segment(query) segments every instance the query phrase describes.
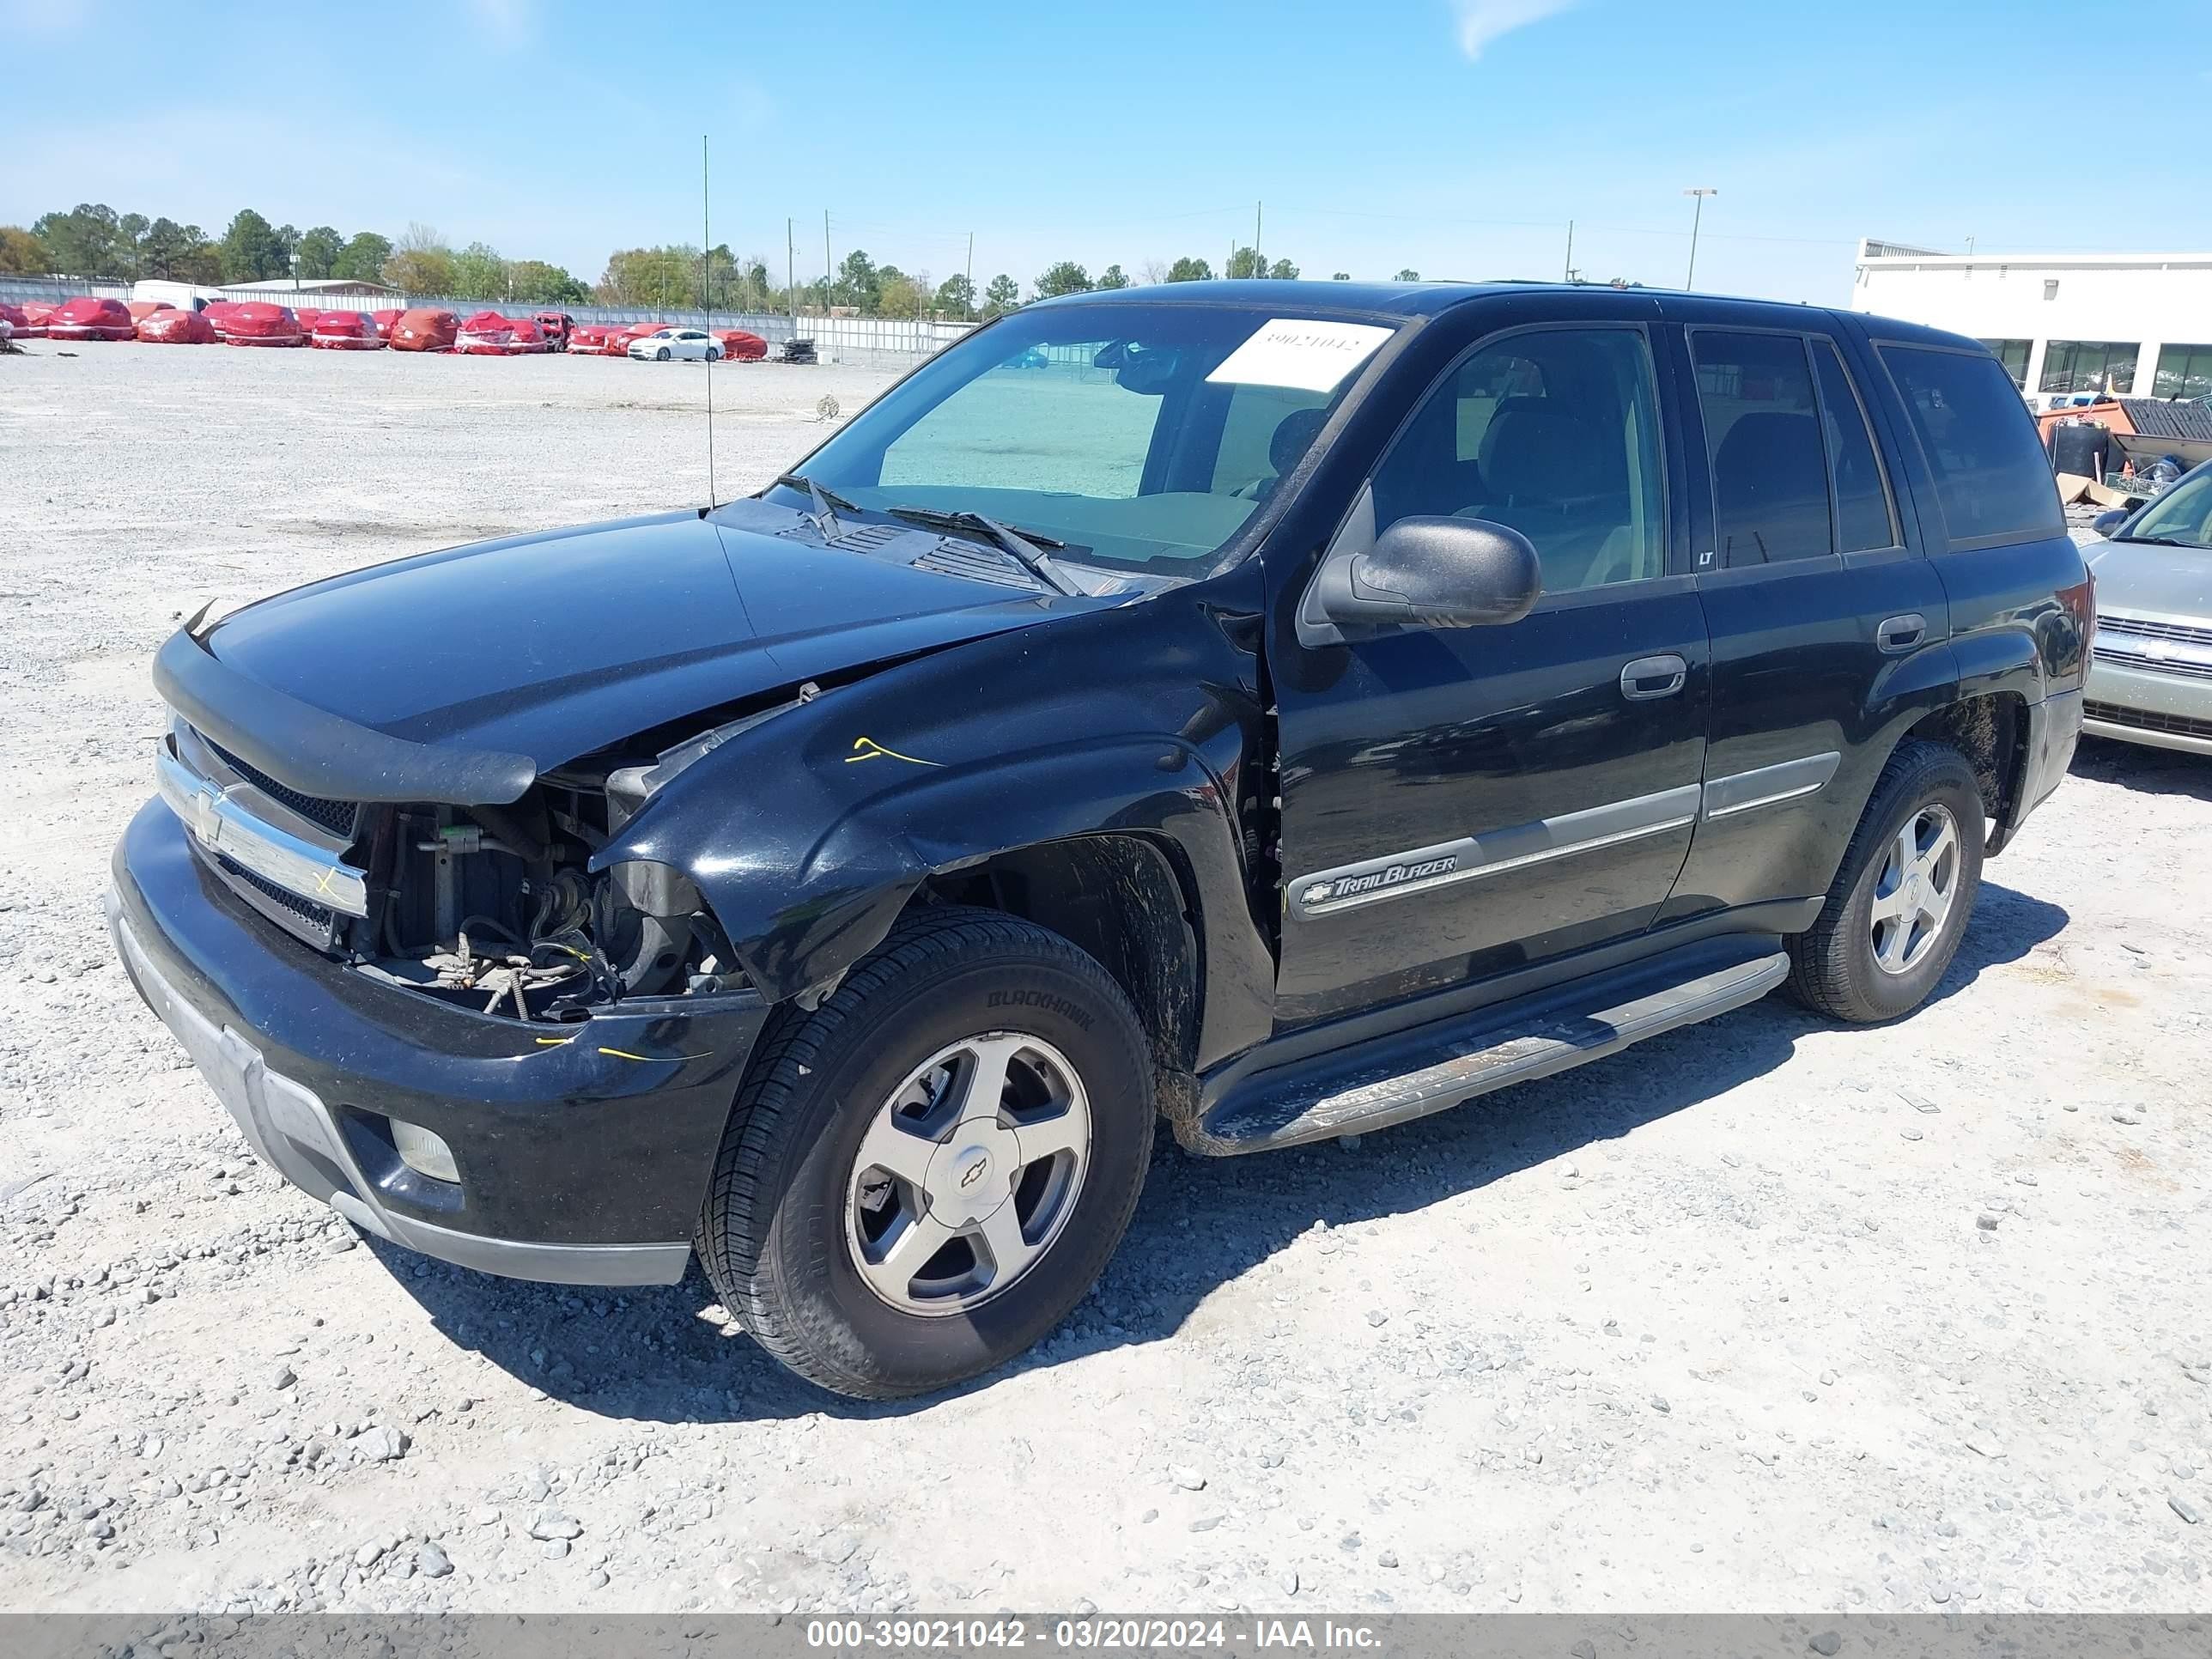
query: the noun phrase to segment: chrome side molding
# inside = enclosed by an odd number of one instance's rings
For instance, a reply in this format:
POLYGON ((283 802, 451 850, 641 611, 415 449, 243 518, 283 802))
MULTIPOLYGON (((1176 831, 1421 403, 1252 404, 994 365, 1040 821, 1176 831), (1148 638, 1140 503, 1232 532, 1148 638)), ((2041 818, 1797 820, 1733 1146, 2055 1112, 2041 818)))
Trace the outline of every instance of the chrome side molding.
POLYGON ((1300 916, 1315 917, 1413 893, 1488 877, 1690 825, 1697 817, 1701 787, 1690 785, 1425 848, 1345 865, 1301 878, 1289 887, 1291 903, 1300 916))
POLYGON ((1704 817, 1715 819, 1814 793, 1827 784, 1841 763, 1839 752, 1826 751, 1708 781, 1704 786, 1704 817))
POLYGON ((1327 869, 1289 883, 1286 894, 1293 913, 1308 919, 1504 872, 1730 816, 1814 794, 1832 780, 1841 763, 1840 753, 1827 751, 1621 801, 1327 869))

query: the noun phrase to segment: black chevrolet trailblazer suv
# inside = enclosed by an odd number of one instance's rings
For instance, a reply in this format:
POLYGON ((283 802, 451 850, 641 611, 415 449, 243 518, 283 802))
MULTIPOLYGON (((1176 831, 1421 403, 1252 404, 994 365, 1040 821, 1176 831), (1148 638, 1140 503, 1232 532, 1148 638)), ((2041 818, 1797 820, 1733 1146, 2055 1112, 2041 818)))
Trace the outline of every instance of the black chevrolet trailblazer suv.
POLYGON ((1929 995, 1967 927, 1982 868, 2065 773, 2079 730, 2094 598, 2027 410, 2002 367, 1974 341, 1847 312, 1606 288, 1265 283, 1141 288, 1025 307, 930 359, 755 498, 430 554, 308 585, 173 635, 154 668, 172 715, 158 787, 116 849, 110 915, 124 963, 265 1161, 363 1231, 459 1264, 522 1278, 604 1285, 675 1282, 696 1252, 727 1309, 775 1357, 830 1390, 884 1398, 940 1388, 1005 1362, 1054 1328, 1094 1283, 1131 1219, 1162 1115, 1190 1152, 1232 1155, 1377 1129, 1729 1011, 1778 988, 1840 1020, 1887 1020, 1929 995))

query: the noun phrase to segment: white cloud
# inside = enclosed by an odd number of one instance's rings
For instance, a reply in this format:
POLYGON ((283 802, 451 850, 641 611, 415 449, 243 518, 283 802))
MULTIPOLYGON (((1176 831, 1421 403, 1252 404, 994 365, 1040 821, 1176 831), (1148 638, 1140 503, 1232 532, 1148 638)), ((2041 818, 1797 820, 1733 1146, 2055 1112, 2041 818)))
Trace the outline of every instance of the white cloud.
POLYGON ((1469 60, 1476 60, 1491 43, 1512 31, 1542 21, 1569 9, 1577 0, 1453 0, 1460 46, 1469 60))

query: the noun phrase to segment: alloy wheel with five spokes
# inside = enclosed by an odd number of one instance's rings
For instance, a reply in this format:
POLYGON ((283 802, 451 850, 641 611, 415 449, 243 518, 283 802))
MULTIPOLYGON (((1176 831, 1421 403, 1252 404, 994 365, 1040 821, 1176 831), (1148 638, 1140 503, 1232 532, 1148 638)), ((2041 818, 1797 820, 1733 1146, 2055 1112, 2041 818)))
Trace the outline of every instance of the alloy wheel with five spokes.
POLYGON ((1957 825, 1948 807, 1930 801, 1909 816, 1893 837, 1877 880, 1869 912, 1875 965, 1887 974, 1904 974, 1917 964, 1941 936, 1957 895, 1961 865, 1957 825))
POLYGON ((1017 1283, 1049 1248, 1076 1206, 1090 1164, 1091 1124, 1089 1101, 1079 1075, 1061 1050, 1036 1036, 1001 1030, 964 1039, 929 1055, 878 1108, 855 1156, 847 1182, 844 1224, 848 1247, 862 1279, 880 1299, 902 1311, 932 1317, 964 1314, 1017 1283))

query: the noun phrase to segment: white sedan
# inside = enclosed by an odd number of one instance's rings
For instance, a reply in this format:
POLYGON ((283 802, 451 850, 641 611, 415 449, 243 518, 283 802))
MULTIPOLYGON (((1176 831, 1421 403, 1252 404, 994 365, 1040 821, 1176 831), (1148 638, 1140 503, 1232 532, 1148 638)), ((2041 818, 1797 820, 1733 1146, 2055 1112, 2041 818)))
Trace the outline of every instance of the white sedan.
POLYGON ((713 336, 700 329, 668 327, 632 342, 627 353, 631 359, 665 362, 676 359, 715 362, 722 356, 722 347, 713 336))

